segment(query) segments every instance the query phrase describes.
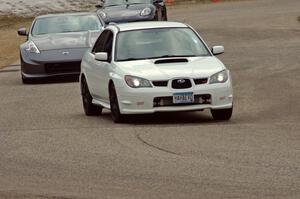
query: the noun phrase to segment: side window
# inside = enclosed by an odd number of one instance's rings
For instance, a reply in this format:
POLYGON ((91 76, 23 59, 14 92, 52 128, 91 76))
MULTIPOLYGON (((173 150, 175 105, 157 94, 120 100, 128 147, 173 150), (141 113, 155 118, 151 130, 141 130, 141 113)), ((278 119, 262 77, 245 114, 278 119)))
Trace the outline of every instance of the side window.
POLYGON ((112 53, 113 39, 113 34, 110 30, 109 33, 105 42, 104 47, 104 52, 107 52, 108 56, 108 60, 111 61, 112 57, 112 53))
POLYGON ((105 52, 107 52, 108 56, 108 60, 111 61, 112 57, 112 53, 113 39, 113 33, 109 30, 105 30, 99 37, 92 51, 92 53, 105 52))
POLYGON ((104 42, 105 42, 108 35, 110 31, 108 30, 104 30, 99 37, 96 42, 93 48, 92 53, 103 52, 104 52, 104 42))

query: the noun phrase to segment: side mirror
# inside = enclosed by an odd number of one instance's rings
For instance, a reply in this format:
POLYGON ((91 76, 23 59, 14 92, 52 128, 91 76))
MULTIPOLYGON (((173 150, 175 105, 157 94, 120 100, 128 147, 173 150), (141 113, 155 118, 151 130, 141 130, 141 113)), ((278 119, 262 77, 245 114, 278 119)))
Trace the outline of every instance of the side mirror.
POLYGON ((17 32, 19 36, 27 36, 27 33, 26 28, 20 28, 17 32))
POLYGON ((99 1, 97 5, 95 6, 98 10, 99 9, 103 8, 104 4, 104 1, 102 0, 103 1, 99 1))
POLYGON ((213 56, 214 55, 218 55, 224 53, 224 46, 214 46, 212 49, 213 56))
POLYGON ((105 52, 98 52, 100 53, 95 53, 95 60, 100 61, 108 61, 108 54, 105 52))

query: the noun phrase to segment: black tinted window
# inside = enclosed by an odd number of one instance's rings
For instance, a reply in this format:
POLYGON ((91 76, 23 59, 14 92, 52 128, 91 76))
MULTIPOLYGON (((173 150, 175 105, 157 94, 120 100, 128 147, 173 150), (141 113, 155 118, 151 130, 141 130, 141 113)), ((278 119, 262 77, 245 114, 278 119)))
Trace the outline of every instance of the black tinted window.
POLYGON ((103 31, 96 42, 94 47, 92 51, 94 53, 101 52, 105 52, 104 48, 105 50, 104 42, 106 41, 110 31, 106 30, 104 31, 103 31))
POLYGON ((112 55, 113 37, 113 33, 109 30, 105 30, 99 37, 94 47, 92 52, 94 53, 103 52, 107 52, 108 54, 108 59, 111 60, 112 55))

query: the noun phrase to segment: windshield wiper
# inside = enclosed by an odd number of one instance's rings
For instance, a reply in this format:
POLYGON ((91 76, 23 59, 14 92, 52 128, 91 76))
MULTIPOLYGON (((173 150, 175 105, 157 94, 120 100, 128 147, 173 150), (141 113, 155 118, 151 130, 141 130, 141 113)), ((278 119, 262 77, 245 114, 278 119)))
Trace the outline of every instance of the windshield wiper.
POLYGON ((116 61, 130 61, 141 60, 145 58, 127 58, 125 59, 120 59, 116 61))
POLYGON ((111 5, 107 5, 104 7, 110 7, 123 5, 125 4, 113 4, 111 5))
POLYGON ((74 30, 75 31, 69 30, 67 31, 62 31, 58 33, 67 33, 78 32, 82 32, 77 30, 76 31, 74 30))
POLYGON ((131 5, 140 4, 146 4, 144 3, 129 3, 131 2, 127 3, 127 5, 131 5))

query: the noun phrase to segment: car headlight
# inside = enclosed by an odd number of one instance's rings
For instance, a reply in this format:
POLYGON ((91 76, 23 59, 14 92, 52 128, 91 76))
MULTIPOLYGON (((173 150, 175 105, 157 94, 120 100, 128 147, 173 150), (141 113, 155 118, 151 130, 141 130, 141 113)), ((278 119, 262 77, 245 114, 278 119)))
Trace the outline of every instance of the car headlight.
POLYGON ((26 51, 30 52, 31 53, 41 54, 40 53, 40 52, 36 45, 35 45, 33 41, 29 41, 28 44, 28 48, 27 46, 26 51))
POLYGON ((148 87, 152 87, 152 86, 149 80, 148 80, 141 78, 133 76, 126 75, 125 77, 125 81, 129 87, 136 88, 148 87))
POLYGON ((150 8, 146 8, 142 10, 140 14, 142 16, 147 16, 151 14, 151 12, 152 12, 150 8))
POLYGON ((107 14, 103 12, 100 12, 99 14, 102 19, 105 19, 107 16, 107 14))
POLYGON ((229 77, 229 72, 228 70, 224 70, 215 74, 210 77, 209 84, 219 83, 223 83, 227 81, 229 77))

